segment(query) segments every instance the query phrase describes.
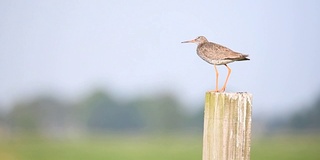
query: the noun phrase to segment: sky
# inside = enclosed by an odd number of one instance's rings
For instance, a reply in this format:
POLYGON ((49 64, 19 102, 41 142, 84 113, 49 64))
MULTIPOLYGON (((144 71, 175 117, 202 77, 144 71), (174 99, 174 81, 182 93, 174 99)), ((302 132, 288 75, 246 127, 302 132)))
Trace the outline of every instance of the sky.
MULTIPOLYGON (((99 0, 89 1, 79 0, 61 1, 51 0, 43 1, 1 0, 0 7, 0 107, 8 108, 19 99, 48 92, 72 99, 79 97, 91 90, 101 87, 115 94, 119 97, 134 97, 142 95, 152 95, 159 92, 173 92, 181 102, 190 106, 203 103, 205 92, 215 88, 215 74, 213 66, 205 62, 196 55, 196 44, 181 44, 182 41, 193 39, 201 35, 206 36, 208 40, 225 46, 235 51, 249 55, 250 61, 237 62, 229 64, 232 71, 227 88, 227 92, 248 92, 253 94, 253 111, 258 115, 269 115, 287 113, 300 109, 313 101, 320 92, 320 78, 318 62, 320 58, 320 1, 315 0, 299 1, 291 1, 287 0, 279 1, 192 1, 188 0, 180 1, 145 1, 141 0, 123 1, 113 0, 105 1, 99 0)), ((221 87, 225 79, 227 72, 226 66, 219 66, 219 82, 221 87)))

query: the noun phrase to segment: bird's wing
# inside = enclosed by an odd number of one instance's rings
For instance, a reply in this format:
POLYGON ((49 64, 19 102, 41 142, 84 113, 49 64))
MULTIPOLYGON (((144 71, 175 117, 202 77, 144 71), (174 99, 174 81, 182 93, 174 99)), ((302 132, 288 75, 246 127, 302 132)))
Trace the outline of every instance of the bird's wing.
POLYGON ((228 48, 221 45, 215 43, 209 42, 204 44, 198 48, 198 52, 202 53, 203 55, 204 56, 210 59, 225 59, 227 53, 229 53, 234 52, 228 48))
POLYGON ((225 59, 232 60, 240 61, 243 60, 251 60, 248 58, 246 58, 250 55, 240 54, 242 53, 233 52, 231 56, 225 59))
POLYGON ((236 52, 235 52, 230 49, 219 44, 213 43, 215 47, 215 49, 217 53, 218 59, 224 59, 233 60, 237 60, 246 59, 247 56, 248 58, 248 55, 243 54, 236 52))

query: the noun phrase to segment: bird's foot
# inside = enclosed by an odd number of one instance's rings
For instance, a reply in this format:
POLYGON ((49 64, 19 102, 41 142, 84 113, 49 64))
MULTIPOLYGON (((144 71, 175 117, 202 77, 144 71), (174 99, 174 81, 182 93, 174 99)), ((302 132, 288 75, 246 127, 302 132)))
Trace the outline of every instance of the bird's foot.
POLYGON ((224 87, 220 89, 219 92, 225 92, 225 89, 227 88, 224 87))
POLYGON ((221 90, 217 89, 215 90, 211 90, 208 92, 224 92, 224 90, 221 90))
POLYGON ((221 88, 223 89, 218 90, 220 89, 216 90, 218 89, 214 90, 209 90, 209 92, 225 92, 225 88, 221 88))

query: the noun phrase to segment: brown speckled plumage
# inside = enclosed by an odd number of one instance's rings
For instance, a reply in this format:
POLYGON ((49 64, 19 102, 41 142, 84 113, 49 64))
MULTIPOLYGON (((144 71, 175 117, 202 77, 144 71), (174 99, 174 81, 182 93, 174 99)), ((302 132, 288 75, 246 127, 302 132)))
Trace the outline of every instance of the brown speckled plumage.
POLYGON ((214 65, 216 73, 216 88, 214 91, 218 92, 222 92, 225 91, 226 85, 231 72, 231 70, 227 65, 227 64, 235 61, 239 61, 250 60, 247 55, 232 51, 232 50, 228 48, 218 44, 211 42, 209 42, 204 36, 200 36, 196 38, 197 39, 181 42, 184 43, 194 43, 198 44, 197 49, 197 54, 205 61, 209 63, 214 65), (224 84, 224 85, 221 90, 218 90, 218 71, 216 67, 216 65, 225 65, 228 69, 228 75, 224 84))

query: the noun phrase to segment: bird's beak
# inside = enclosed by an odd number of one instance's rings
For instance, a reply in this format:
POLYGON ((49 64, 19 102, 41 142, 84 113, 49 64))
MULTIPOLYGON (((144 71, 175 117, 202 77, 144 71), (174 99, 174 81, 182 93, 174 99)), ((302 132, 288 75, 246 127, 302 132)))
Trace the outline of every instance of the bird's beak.
POLYGON ((188 41, 184 41, 180 43, 195 43, 195 40, 190 40, 188 41))

